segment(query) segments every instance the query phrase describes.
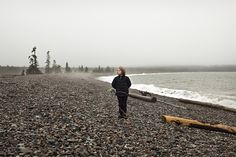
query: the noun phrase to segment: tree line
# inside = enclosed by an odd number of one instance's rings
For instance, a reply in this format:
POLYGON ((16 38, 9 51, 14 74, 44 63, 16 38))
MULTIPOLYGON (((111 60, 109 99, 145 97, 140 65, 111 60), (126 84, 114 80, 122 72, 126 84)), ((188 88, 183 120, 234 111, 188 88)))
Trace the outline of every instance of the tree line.
MULTIPOLYGON (((86 72, 101 73, 107 73, 114 72, 114 68, 107 66, 108 67, 103 67, 99 66, 95 68, 89 68, 86 66, 80 65, 82 66, 70 68, 68 61, 67 63, 66 61, 65 68, 62 68, 62 66, 58 64, 57 63, 55 59, 54 59, 51 64, 51 60, 50 51, 47 51, 46 54, 45 69, 44 69, 46 74, 57 73, 61 73, 64 71, 65 73, 78 72, 83 72, 88 73, 86 72)), ((26 69, 26 73, 23 69, 22 74, 22 75, 29 74, 42 74, 41 70, 39 69, 38 58, 36 53, 37 47, 33 47, 33 48, 31 52, 31 55, 28 57, 30 66, 26 69)))

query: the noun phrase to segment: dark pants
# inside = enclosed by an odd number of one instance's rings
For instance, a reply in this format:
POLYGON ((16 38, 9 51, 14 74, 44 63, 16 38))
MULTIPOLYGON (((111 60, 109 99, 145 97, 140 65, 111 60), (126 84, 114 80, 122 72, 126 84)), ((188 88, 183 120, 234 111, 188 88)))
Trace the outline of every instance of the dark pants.
POLYGON ((117 96, 119 104, 119 112, 121 116, 125 116, 127 111, 127 98, 129 97, 125 96, 117 96))

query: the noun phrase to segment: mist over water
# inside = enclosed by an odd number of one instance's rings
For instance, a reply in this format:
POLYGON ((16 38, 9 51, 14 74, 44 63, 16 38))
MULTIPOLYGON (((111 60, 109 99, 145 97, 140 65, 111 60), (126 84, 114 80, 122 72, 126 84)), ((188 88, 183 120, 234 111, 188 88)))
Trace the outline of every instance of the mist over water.
MULTIPOLYGON (((180 72, 176 73, 154 73, 132 74, 128 75, 130 78, 133 84, 131 88, 140 90, 149 91, 149 92, 165 96, 177 98, 181 98, 211 103, 218 104, 233 108, 236 108, 236 72, 180 72)), ((107 82, 111 82, 114 76, 107 76, 101 77, 99 79, 107 82)))

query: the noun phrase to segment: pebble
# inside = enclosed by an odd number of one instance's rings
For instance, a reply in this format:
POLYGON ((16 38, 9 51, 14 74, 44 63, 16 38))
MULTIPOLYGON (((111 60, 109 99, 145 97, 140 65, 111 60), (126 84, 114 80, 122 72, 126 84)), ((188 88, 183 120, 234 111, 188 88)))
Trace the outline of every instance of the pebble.
POLYGON ((16 78, 7 78, 3 81, 16 83, 12 84, 1 84, 0 93, 2 95, 0 102, 0 113, 1 117, 0 130, 0 142, 1 154, 13 154, 13 156, 80 156, 84 157, 91 156, 130 156, 128 157, 141 156, 145 157, 154 156, 232 156, 236 153, 235 145, 236 141, 236 136, 228 134, 167 124, 162 122, 160 118, 161 115, 168 114, 203 120, 219 121, 236 127, 236 115, 231 113, 213 110, 207 108, 182 104, 174 99, 158 96, 158 100, 170 102, 190 108, 188 111, 174 108, 160 103, 147 103, 142 101, 129 98, 128 103, 128 110, 129 118, 125 120, 119 120, 117 117, 117 98, 106 90, 110 88, 110 85, 90 78, 82 80, 79 76, 73 75, 37 75, 16 78), (11 95, 18 95, 13 97, 11 95))
POLYGON ((20 147, 19 148, 20 152, 24 154, 22 155, 33 153, 31 152, 33 151, 28 148, 22 146, 20 147))

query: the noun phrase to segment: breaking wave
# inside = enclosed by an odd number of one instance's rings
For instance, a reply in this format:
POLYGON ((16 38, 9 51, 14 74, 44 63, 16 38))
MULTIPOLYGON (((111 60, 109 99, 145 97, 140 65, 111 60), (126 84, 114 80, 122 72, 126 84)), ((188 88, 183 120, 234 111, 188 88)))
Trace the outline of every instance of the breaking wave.
MULTIPOLYGON (((236 100, 232 100, 226 96, 207 95, 203 95, 197 92, 185 90, 174 89, 164 88, 158 87, 153 84, 132 84, 131 88, 134 89, 145 91, 149 91, 148 92, 160 95, 175 98, 180 98, 190 100, 205 102, 216 104, 232 108, 236 108, 236 100)), ((98 78, 98 80, 111 83, 115 75, 113 76, 103 76, 98 78)), ((148 74, 144 73, 142 74, 132 74, 128 76, 146 75, 148 74)))

